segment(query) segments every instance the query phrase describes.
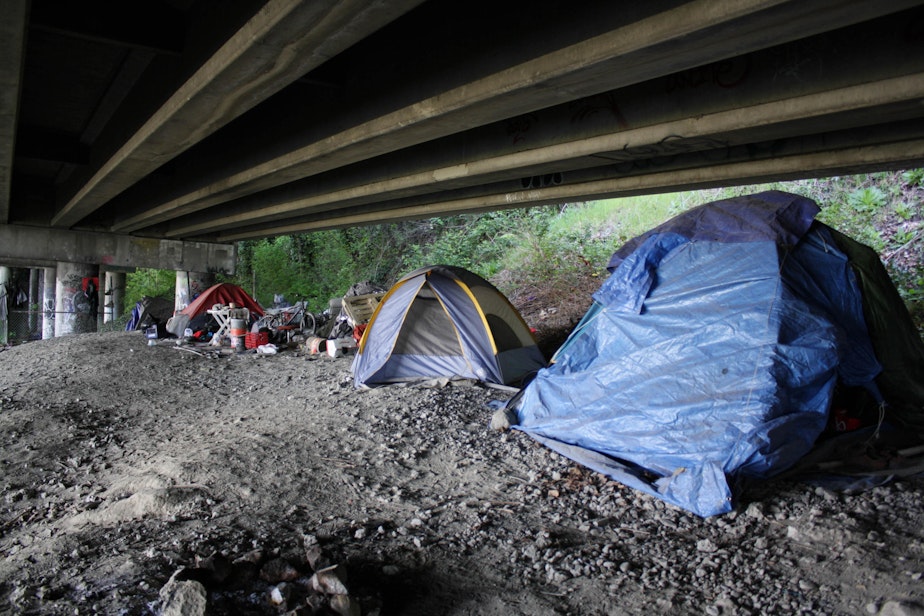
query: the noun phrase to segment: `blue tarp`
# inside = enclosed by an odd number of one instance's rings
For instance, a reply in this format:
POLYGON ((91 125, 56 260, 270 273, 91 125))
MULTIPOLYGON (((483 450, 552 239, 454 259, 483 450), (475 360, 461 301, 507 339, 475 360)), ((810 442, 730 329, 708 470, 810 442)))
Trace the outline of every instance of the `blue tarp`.
POLYGON ((736 486, 741 479, 769 477, 793 465, 810 450, 826 424, 827 414, 836 381, 870 387, 880 368, 866 332, 859 289, 845 256, 835 247, 823 225, 812 221, 818 208, 811 200, 775 191, 706 205, 680 216, 630 243, 635 249, 614 254, 612 274, 594 296, 594 305, 553 359, 523 391, 516 404, 520 429, 571 459, 704 517, 731 510, 736 486), (729 233, 721 232, 724 220, 729 233))

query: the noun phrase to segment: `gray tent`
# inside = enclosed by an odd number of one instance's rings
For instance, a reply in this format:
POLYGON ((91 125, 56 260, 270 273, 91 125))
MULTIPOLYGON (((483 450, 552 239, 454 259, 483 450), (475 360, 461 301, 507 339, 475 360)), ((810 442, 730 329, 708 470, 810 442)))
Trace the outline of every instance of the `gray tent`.
POLYGON ((474 273, 457 267, 436 265, 419 269, 407 275, 395 284, 382 299, 364 331, 353 366, 355 386, 445 377, 475 379, 483 382, 508 385, 519 384, 524 377, 537 371, 546 363, 529 329, 518 312, 494 286, 474 273))

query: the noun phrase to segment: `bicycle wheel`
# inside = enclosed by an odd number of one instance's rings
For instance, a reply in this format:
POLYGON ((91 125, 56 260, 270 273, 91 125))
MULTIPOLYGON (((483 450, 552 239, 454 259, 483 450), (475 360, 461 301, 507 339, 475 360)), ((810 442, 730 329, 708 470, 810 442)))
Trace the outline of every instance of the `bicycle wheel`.
POLYGON ((272 314, 265 314, 264 317, 266 326, 271 329, 274 330, 283 324, 283 318, 281 313, 274 313, 272 314))
POLYGON ((317 323, 314 314, 310 312, 306 311, 303 314, 301 327, 302 331, 305 336, 310 336, 314 335, 316 329, 317 323))

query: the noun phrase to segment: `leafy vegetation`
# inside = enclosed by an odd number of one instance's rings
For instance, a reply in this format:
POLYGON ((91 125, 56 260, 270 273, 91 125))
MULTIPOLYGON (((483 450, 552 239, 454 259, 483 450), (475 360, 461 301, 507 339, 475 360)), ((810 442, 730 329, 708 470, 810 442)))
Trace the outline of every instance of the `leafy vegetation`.
MULTIPOLYGON (((918 323, 924 320, 924 214, 921 203, 924 192, 924 169, 635 197, 400 222, 239 243, 237 274, 229 280, 246 288, 262 305, 272 304, 274 294, 282 293, 291 301, 304 298, 316 312, 325 309, 330 298, 342 295, 354 283, 368 281, 387 287, 406 272, 428 264, 443 263, 465 267, 493 281, 526 314, 530 302, 547 307, 555 297, 580 293, 582 303, 597 286, 612 252, 629 239, 687 209, 714 200, 771 189, 793 192, 815 199, 823 209, 818 219, 877 250, 918 323)), ((142 295, 173 296, 174 273, 145 270, 129 276, 128 295, 131 306, 142 295)))

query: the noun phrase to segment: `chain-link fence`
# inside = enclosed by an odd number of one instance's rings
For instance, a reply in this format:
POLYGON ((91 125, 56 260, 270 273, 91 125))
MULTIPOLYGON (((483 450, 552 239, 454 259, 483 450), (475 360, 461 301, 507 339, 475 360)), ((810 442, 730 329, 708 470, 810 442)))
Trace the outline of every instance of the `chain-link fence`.
MULTIPOLYGON (((45 323, 46 313, 40 310, 9 310, 7 323, 0 322, 0 344, 4 343, 3 329, 6 329, 5 343, 13 345, 42 339, 45 323)), ((130 318, 131 314, 124 314, 115 319, 111 319, 104 324, 101 319, 97 324, 97 331, 101 332, 118 331, 124 330, 127 323, 130 318)), ((54 321, 56 313, 50 310, 46 316, 52 320, 48 325, 52 336, 55 328, 54 321)))
POLYGON ((7 342, 10 344, 17 344, 33 340, 40 340, 42 336, 43 322, 44 316, 42 311, 34 310, 10 310, 8 314, 7 331, 7 342))

